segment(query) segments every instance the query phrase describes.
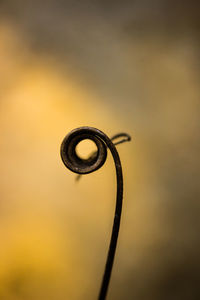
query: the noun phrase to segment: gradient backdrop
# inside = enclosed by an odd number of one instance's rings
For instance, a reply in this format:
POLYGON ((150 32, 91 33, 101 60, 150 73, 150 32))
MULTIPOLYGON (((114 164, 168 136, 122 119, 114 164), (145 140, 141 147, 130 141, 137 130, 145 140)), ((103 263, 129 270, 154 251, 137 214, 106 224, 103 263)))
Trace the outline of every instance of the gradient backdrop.
MULTIPOLYGON (((124 206, 118 247, 108 296, 108 300, 200 300, 200 239, 199 235, 200 217, 199 159, 200 139, 199 105, 200 87, 199 83, 200 41, 200 1, 171 0, 99 1, 51 0, 47 1, 13 0, 0 0, 0 163, 1 169, 0 194, 0 300, 92 300, 97 298, 104 267, 111 230, 115 203, 115 174, 111 154, 106 163, 98 172, 82 177, 79 183, 75 182, 75 175, 66 169, 60 160, 59 149, 62 140, 67 133, 74 128, 85 125, 97 127, 110 136, 119 132, 128 132, 133 138, 131 142, 118 146, 123 166, 125 185, 124 206)), ((91 152, 92 146, 88 143, 78 149, 84 156, 91 152)))

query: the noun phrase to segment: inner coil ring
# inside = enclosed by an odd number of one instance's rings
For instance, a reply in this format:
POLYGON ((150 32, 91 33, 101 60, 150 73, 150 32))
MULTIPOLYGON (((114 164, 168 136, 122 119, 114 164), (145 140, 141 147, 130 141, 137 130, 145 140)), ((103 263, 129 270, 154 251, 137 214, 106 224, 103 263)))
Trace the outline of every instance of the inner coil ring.
POLYGON ((93 131, 90 134, 89 129, 76 129, 67 135, 64 139, 61 145, 61 157, 66 167, 72 171, 79 174, 87 174, 99 169, 105 162, 107 155, 107 148, 105 144, 102 140, 98 135, 95 135, 93 131), (77 154, 76 149, 77 145, 82 141, 84 140, 87 139, 91 140, 95 143, 97 148, 97 152, 96 152, 87 159, 80 158, 77 154))

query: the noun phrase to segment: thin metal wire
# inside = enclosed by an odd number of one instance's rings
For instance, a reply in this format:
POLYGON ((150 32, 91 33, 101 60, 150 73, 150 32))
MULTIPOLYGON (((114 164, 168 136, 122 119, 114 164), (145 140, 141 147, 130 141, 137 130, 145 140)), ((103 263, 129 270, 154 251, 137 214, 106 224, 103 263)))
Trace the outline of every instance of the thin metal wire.
POLYGON ((111 275, 116 249, 120 225, 121 214, 122 210, 123 190, 123 180, 122 169, 120 160, 119 155, 117 151, 115 146, 126 141, 130 141, 131 137, 125 133, 121 133, 114 136, 110 139, 106 134, 99 130, 95 128, 91 127, 80 127, 70 132, 64 139, 61 145, 61 149, 60 151, 62 160, 66 167, 72 171, 80 175, 90 173, 99 169, 105 162, 107 155, 107 148, 109 148, 113 157, 116 169, 117 185, 116 205, 113 225, 111 238, 104 273, 98 298, 98 300, 105 300, 107 293, 111 275), (76 152, 76 147, 83 139, 89 139, 95 142, 97 147, 97 151, 92 153, 88 159, 84 159, 80 158, 76 152), (113 141, 122 137, 124 138, 117 142, 113 143, 113 141))

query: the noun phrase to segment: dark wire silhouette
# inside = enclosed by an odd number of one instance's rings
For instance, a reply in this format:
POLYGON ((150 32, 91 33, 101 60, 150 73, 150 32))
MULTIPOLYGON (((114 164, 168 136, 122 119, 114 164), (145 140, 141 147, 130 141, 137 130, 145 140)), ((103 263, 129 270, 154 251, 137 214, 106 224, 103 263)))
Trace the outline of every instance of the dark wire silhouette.
POLYGON ((97 170, 104 164, 107 156, 107 148, 109 148, 112 154, 114 161, 116 170, 117 184, 117 191, 115 212, 113 225, 111 238, 106 262, 105 269, 99 294, 98 300, 105 300, 107 293, 114 259, 116 248, 120 225, 121 213, 122 209, 123 191, 123 180, 122 169, 120 160, 119 155, 117 151, 115 146, 126 141, 130 141, 131 137, 127 133, 122 133, 115 135, 110 139, 106 134, 99 130, 95 128, 91 127, 81 127, 71 131, 64 139, 61 145, 61 149, 60 151, 62 160, 66 167, 72 171, 80 175, 87 174, 97 170), (83 139, 88 139, 93 141, 97 147, 97 151, 93 152, 88 159, 83 159, 78 156, 76 152, 76 147, 83 139), (118 141, 114 143, 115 140, 120 139, 118 138, 123 138, 118 141))

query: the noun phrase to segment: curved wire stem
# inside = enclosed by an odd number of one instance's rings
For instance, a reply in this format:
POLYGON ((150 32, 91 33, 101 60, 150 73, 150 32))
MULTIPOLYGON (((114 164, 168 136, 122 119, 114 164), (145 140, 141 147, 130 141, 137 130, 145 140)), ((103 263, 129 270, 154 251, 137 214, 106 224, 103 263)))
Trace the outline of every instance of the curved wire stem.
POLYGON ((98 300, 105 300, 106 298, 107 293, 111 275, 113 265, 116 249, 119 232, 121 217, 122 208, 123 200, 123 178, 121 162, 117 151, 115 145, 117 145, 126 141, 130 141, 130 136, 122 133, 114 136, 111 138, 111 142, 108 146, 113 156, 113 157, 115 164, 117 180, 117 190, 116 203, 115 212, 112 231, 110 243, 108 252, 107 257, 104 273, 100 290, 98 300), (123 135, 124 139, 119 141, 115 143, 112 142, 123 135))
POLYGON ((72 171, 79 174, 79 175, 91 173, 101 167, 104 163, 106 159, 107 153, 107 147, 111 152, 115 164, 117 184, 116 203, 113 225, 110 243, 103 277, 98 298, 98 300, 105 300, 107 295, 112 269, 115 255, 118 237, 119 232, 122 208, 123 198, 123 179, 122 168, 120 159, 119 155, 115 146, 122 143, 126 141, 130 141, 131 137, 125 133, 121 133, 113 136, 111 139, 105 134, 101 131, 95 128, 89 127, 81 127, 74 130, 66 136, 62 143, 61 148, 61 156, 64 164, 72 171), (77 155, 76 151, 76 147, 79 142, 85 139, 89 139, 93 140, 96 144, 98 150, 92 153, 88 159, 82 159, 77 155), (114 143, 115 139, 116 140, 120 138, 123 138, 119 140, 114 143))

